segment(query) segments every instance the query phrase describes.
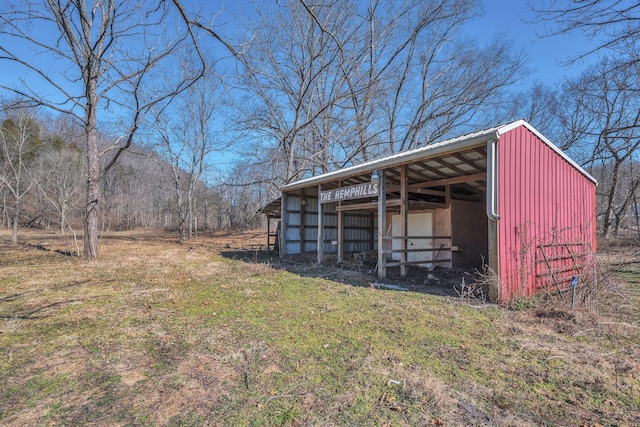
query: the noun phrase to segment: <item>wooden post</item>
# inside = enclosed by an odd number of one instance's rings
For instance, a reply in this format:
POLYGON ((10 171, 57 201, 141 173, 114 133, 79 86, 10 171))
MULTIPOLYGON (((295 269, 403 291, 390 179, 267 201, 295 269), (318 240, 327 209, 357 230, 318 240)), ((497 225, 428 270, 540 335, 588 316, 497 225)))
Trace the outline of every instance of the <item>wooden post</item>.
POLYGON ((266 216, 267 218, 267 252, 271 251, 270 250, 270 241, 271 237, 270 228, 271 218, 268 213, 266 216))
MULTIPOLYGON (((337 260, 339 263, 343 261, 344 255, 344 243, 343 220, 343 215, 344 215, 343 211, 338 209, 337 215, 337 260)), ((341 208, 342 202, 338 202, 337 206, 341 208)))
POLYGON ((380 170, 379 173, 380 180, 379 184, 378 207, 378 278, 382 279, 386 278, 386 258, 384 253, 384 237, 386 233, 386 178, 384 170, 380 170))
POLYGON ((400 254, 400 273, 401 277, 406 277, 407 273, 407 245, 408 215, 408 196, 407 183, 406 164, 401 165, 400 192, 400 199, 401 203, 400 208, 401 225, 400 229, 400 233, 403 238, 401 240, 401 244, 400 248, 402 252, 400 254))
POLYGON ((286 255, 287 249, 286 242, 286 238, 288 229, 288 225, 287 194, 284 192, 282 192, 281 199, 281 217, 280 226, 281 230, 280 235, 280 246, 279 255, 281 259, 286 255))
POLYGON ((448 183, 445 187, 445 204, 446 208, 450 208, 451 204, 451 185, 449 184, 448 183))
MULTIPOLYGON (((344 254, 344 243, 343 222, 343 216, 344 214, 340 208, 342 206, 342 202, 338 200, 337 205, 337 262, 339 263, 343 262, 344 254)), ((343 182, 339 182, 338 186, 341 187, 342 183, 343 182)))
POLYGON ((317 261, 320 265, 324 260, 324 229, 323 225, 324 215, 324 205, 321 201, 322 184, 318 184, 318 206, 317 225, 318 229, 317 234, 317 261))

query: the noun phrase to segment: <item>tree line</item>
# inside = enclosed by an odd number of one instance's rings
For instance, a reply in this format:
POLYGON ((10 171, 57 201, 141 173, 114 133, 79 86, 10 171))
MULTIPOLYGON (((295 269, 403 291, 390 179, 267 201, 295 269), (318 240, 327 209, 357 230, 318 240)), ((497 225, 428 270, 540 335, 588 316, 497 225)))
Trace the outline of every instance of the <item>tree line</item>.
POLYGON ((197 235, 197 230, 256 225, 258 207, 277 195, 282 184, 523 117, 561 147, 598 179, 598 230, 607 237, 633 226, 638 231, 640 70, 637 24, 640 6, 617 1, 531 3, 532 15, 553 34, 579 31, 594 40, 593 50, 602 58, 579 76, 554 85, 535 83, 525 91, 515 89, 529 74, 526 52, 517 51, 508 39, 497 36, 483 45, 464 33, 465 25, 479 14, 478 4, 471 0, 362 0, 260 2, 228 24, 226 12, 191 8, 179 0, 124 2, 111 0, 46 2, 35 0, 4 3, 0 21, 0 62, 18 69, 15 80, 0 84, 5 96, 2 112, 0 191, 3 224, 17 231, 17 224, 67 230, 83 228, 85 257, 97 257, 97 235, 100 230, 146 227, 175 227, 181 241, 197 235), (48 57, 59 69, 40 62, 48 57))
MULTIPOLYGON (((260 218, 256 213, 261 202, 253 187, 221 182, 208 183, 201 177, 194 181, 189 169, 181 169, 157 152, 143 146, 134 145, 103 178, 100 183, 101 204, 98 214, 98 230, 102 232, 138 228, 165 228, 178 231, 183 239, 197 237, 198 232, 259 226, 260 218)), ((0 216, 3 227, 12 229, 12 237, 15 242, 18 238, 18 226, 37 228, 75 234, 81 230, 84 217, 82 204, 86 181, 86 157, 81 144, 80 129, 67 121, 31 115, 32 111, 9 109, 4 115, 0 128, 0 216)), ((98 146, 104 148, 114 142, 107 136, 101 135, 98 146)))

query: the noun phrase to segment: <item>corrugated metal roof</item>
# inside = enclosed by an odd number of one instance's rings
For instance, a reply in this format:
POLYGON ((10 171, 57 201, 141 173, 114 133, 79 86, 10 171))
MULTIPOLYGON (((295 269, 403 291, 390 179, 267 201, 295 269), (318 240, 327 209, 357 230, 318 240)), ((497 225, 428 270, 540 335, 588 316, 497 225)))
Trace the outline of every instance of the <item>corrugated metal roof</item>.
MULTIPOLYGON (((290 191, 339 180, 356 175, 368 174, 377 169, 384 169, 417 161, 424 161, 432 158, 441 157, 449 153, 454 153, 475 147, 481 146, 489 140, 498 140, 502 134, 520 126, 525 126, 574 167, 595 183, 596 180, 532 126, 523 119, 509 123, 500 125, 415 149, 399 153, 378 159, 298 181, 282 186, 282 191, 290 191)), ((442 175, 442 170, 447 168, 448 162, 438 166, 442 175)), ((460 175, 461 171, 448 168, 456 173, 446 175, 460 175)))

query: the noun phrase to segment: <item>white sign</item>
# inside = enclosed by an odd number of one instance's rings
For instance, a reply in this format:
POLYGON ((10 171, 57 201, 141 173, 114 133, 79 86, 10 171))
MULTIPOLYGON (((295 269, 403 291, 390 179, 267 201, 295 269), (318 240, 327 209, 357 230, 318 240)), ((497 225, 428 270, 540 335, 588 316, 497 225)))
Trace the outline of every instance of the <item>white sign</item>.
POLYGON ((330 190, 321 192, 320 203, 338 202, 337 201, 353 199, 369 197, 378 195, 379 183, 364 183, 357 185, 330 190))

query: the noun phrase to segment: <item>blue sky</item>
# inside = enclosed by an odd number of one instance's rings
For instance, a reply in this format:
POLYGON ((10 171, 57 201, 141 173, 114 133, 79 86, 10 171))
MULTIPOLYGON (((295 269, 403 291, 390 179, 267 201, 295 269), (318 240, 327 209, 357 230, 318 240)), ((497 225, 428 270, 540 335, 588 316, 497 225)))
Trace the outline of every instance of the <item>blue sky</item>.
MULTIPOLYGON (((523 81, 520 90, 526 89, 534 80, 552 86, 562 82, 564 78, 577 76, 587 65, 596 59, 590 57, 587 61, 568 67, 558 63, 588 49, 588 42, 579 34, 571 36, 558 36, 540 39, 536 34, 544 31, 543 24, 534 24, 523 22, 534 18, 524 0, 479 0, 484 10, 483 16, 469 23, 466 28, 466 34, 482 43, 499 34, 503 34, 514 41, 515 48, 525 50, 530 60, 530 67, 536 69, 527 81, 523 81)), ((234 18, 239 14, 252 14, 255 7, 252 0, 223 1, 219 0, 182 0, 189 11, 201 8, 212 15, 224 9, 225 11, 216 17, 215 24, 222 24, 226 27, 220 32, 233 31, 234 18)), ((15 79, 15 71, 5 65, 0 71, 0 76, 5 82, 15 79)))
MULTIPOLYGON (((593 62, 597 58, 591 57, 586 60, 571 66, 565 66, 560 63, 571 57, 589 50, 589 43, 579 34, 540 38, 538 34, 544 34, 544 25, 531 23, 535 18, 527 5, 527 0, 477 0, 481 5, 483 15, 467 24, 466 30, 467 36, 475 38, 481 43, 486 42, 498 34, 503 34, 513 41, 516 49, 525 51, 530 61, 530 67, 535 70, 527 81, 523 81, 521 89, 525 89, 530 86, 532 82, 539 81, 549 86, 554 86, 562 82, 565 77, 577 77, 587 65, 593 62)), ((215 12, 225 9, 224 13, 217 18, 216 22, 229 24, 233 22, 233 17, 238 14, 243 13, 251 15, 254 7, 252 0, 221 1, 183 0, 190 7, 197 8, 202 4, 206 11, 215 12)))
POLYGON ((480 41, 487 40, 495 34, 502 33, 514 41, 515 48, 524 50, 529 58, 531 68, 535 68, 529 81, 522 83, 527 88, 533 81, 537 80, 549 86, 553 86, 563 81, 565 77, 569 78, 578 76, 586 66, 595 61, 596 57, 590 57, 571 66, 567 66, 559 64, 569 58, 589 50, 589 42, 579 34, 557 36, 541 38, 537 34, 543 34, 545 29, 543 24, 536 24, 530 23, 535 18, 524 0, 483 0, 484 15, 480 18, 475 20, 468 26, 467 31, 470 36, 477 37, 480 41))

